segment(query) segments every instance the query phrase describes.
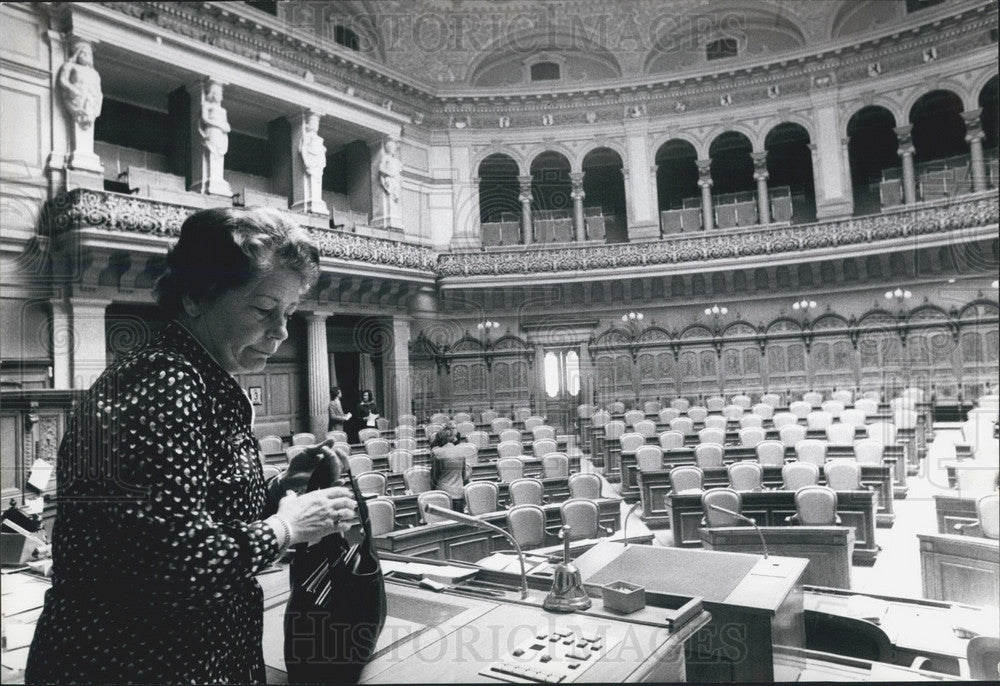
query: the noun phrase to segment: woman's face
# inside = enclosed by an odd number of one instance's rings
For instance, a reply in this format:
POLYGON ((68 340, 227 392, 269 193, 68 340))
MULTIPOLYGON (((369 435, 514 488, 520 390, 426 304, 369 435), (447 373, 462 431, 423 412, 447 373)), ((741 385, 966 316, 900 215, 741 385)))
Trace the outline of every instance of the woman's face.
POLYGON ((365 402, 371 402, 372 398, 371 393, 367 391, 364 391, 362 395, 362 401, 365 402))
POLYGON ((185 300, 186 316, 182 320, 222 367, 231 373, 262 371, 269 357, 276 352, 281 342, 287 338, 287 321, 299 304, 302 279, 296 272, 288 270, 276 270, 260 276, 243 286, 225 292, 210 302, 198 304, 185 300))

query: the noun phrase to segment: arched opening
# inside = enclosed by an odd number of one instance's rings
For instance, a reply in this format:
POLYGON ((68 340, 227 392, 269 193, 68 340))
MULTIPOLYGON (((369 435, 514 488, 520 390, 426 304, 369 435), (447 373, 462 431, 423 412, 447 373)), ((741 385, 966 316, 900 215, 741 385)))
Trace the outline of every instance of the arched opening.
POLYGON ((495 153, 484 159, 478 167, 479 187, 479 205, 482 241, 482 245, 487 246, 516 244, 522 242, 521 234, 518 173, 517 162, 507 154, 495 153))
POLYGON ((655 155, 658 204, 662 234, 697 230, 701 228, 701 215, 698 183, 697 152, 689 142, 678 139, 672 139, 660 146, 655 155))
POLYGON ((532 190, 532 208, 533 241, 538 242, 568 242, 573 240, 572 209, 570 170, 570 163, 563 154, 552 151, 546 151, 537 156, 531 164, 532 190))
POLYGON ((923 95, 911 109, 912 139, 915 151, 914 156, 917 197, 921 200, 932 200, 969 192, 971 185, 971 175, 969 171, 969 146, 965 139, 966 127, 961 115, 964 109, 961 99, 951 91, 937 90, 923 95))
POLYGON ((1000 111, 998 111, 998 77, 994 76, 983 88, 979 94, 978 105, 981 110, 980 120, 984 135, 983 144, 988 172, 989 181, 991 188, 997 188, 1000 169, 998 162, 998 125, 1000 125, 1000 111))
POLYGON ((330 146, 322 179, 323 197, 330 210, 332 220, 335 225, 351 229, 356 226, 369 224, 372 210, 371 163, 372 155, 367 142, 356 140, 337 148, 330 146))
POLYGON ((711 171, 713 198, 717 226, 721 229, 758 224, 753 162, 751 157, 752 145, 749 139, 742 133, 728 131, 719 135, 712 143, 709 150, 711 161, 711 171))
POLYGON ((588 240, 605 240, 610 243, 627 242, 627 213, 623 171, 623 161, 617 152, 608 148, 596 148, 587 154, 582 162, 584 199, 584 218, 588 240))
POLYGON ((767 153, 768 182, 773 221, 790 221, 794 223, 805 223, 816 221, 816 208, 813 169, 809 133, 799 124, 785 122, 774 127, 767 135, 764 146, 767 153))
POLYGON ((896 122, 891 112, 881 106, 867 106, 854 114, 847 124, 847 134, 849 138, 848 149, 855 215, 865 215, 879 212, 883 204, 898 204, 902 202, 901 169, 897 152, 898 142, 894 129, 896 122))

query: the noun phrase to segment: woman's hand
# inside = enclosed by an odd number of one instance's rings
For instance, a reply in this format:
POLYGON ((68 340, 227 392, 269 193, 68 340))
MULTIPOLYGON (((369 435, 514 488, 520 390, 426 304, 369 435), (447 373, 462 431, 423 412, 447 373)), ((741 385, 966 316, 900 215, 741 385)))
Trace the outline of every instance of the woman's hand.
POLYGON ((334 481, 338 480, 341 474, 346 473, 349 468, 349 453, 343 448, 334 448, 334 439, 330 438, 318 444, 307 446, 303 450, 298 452, 290 459, 289 466, 281 477, 281 489, 286 491, 290 490, 301 494, 306 488, 317 464, 324 455, 328 455, 334 462, 336 475, 334 481))
POLYGON ((291 546, 300 543, 314 543, 333 533, 343 533, 349 530, 353 522, 357 517, 357 504, 350 489, 338 486, 314 491, 300 495, 290 490, 280 502, 276 514, 287 522, 291 529, 291 546))

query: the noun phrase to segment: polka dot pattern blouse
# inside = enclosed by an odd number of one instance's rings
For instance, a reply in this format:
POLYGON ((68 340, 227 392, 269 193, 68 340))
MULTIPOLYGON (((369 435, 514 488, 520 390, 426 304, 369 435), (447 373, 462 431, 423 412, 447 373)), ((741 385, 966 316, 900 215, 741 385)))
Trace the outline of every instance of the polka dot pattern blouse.
POLYGON ((274 531, 260 519, 270 514, 251 419, 251 406, 237 383, 179 323, 173 322, 138 353, 106 370, 82 399, 68 425, 57 458, 58 501, 52 539, 54 575, 31 647, 26 672, 26 683, 263 683, 262 629, 263 599, 254 574, 275 561, 279 547, 274 531))

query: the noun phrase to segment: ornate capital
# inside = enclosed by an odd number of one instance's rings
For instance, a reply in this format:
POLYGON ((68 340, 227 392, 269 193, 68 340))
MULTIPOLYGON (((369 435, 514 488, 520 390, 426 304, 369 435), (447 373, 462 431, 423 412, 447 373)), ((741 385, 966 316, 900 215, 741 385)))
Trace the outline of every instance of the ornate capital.
POLYGON ((696 163, 698 169, 700 180, 708 179, 710 181, 712 159, 708 158, 698 159, 697 158, 696 163))
POLYGON ((578 190, 582 190, 583 183, 585 174, 582 172, 571 172, 569 176, 572 183, 572 187, 574 191, 578 190))
POLYGON ((518 177, 519 189, 522 194, 526 193, 530 195, 532 184, 533 179, 531 175, 519 175, 518 177))
POLYGON ((912 135, 912 125, 903 125, 893 129, 897 136, 900 150, 900 154, 903 154, 903 148, 909 148, 911 154, 913 152, 912 135))
POLYGON ((979 108, 961 113, 967 130, 965 141, 970 142, 976 140, 982 140, 985 136, 981 122, 981 116, 982 110, 979 108))
POLYGON ((751 156, 754 166, 754 178, 758 180, 762 179, 767 179, 769 175, 767 168, 767 151, 758 151, 756 152, 751 152, 751 156))

